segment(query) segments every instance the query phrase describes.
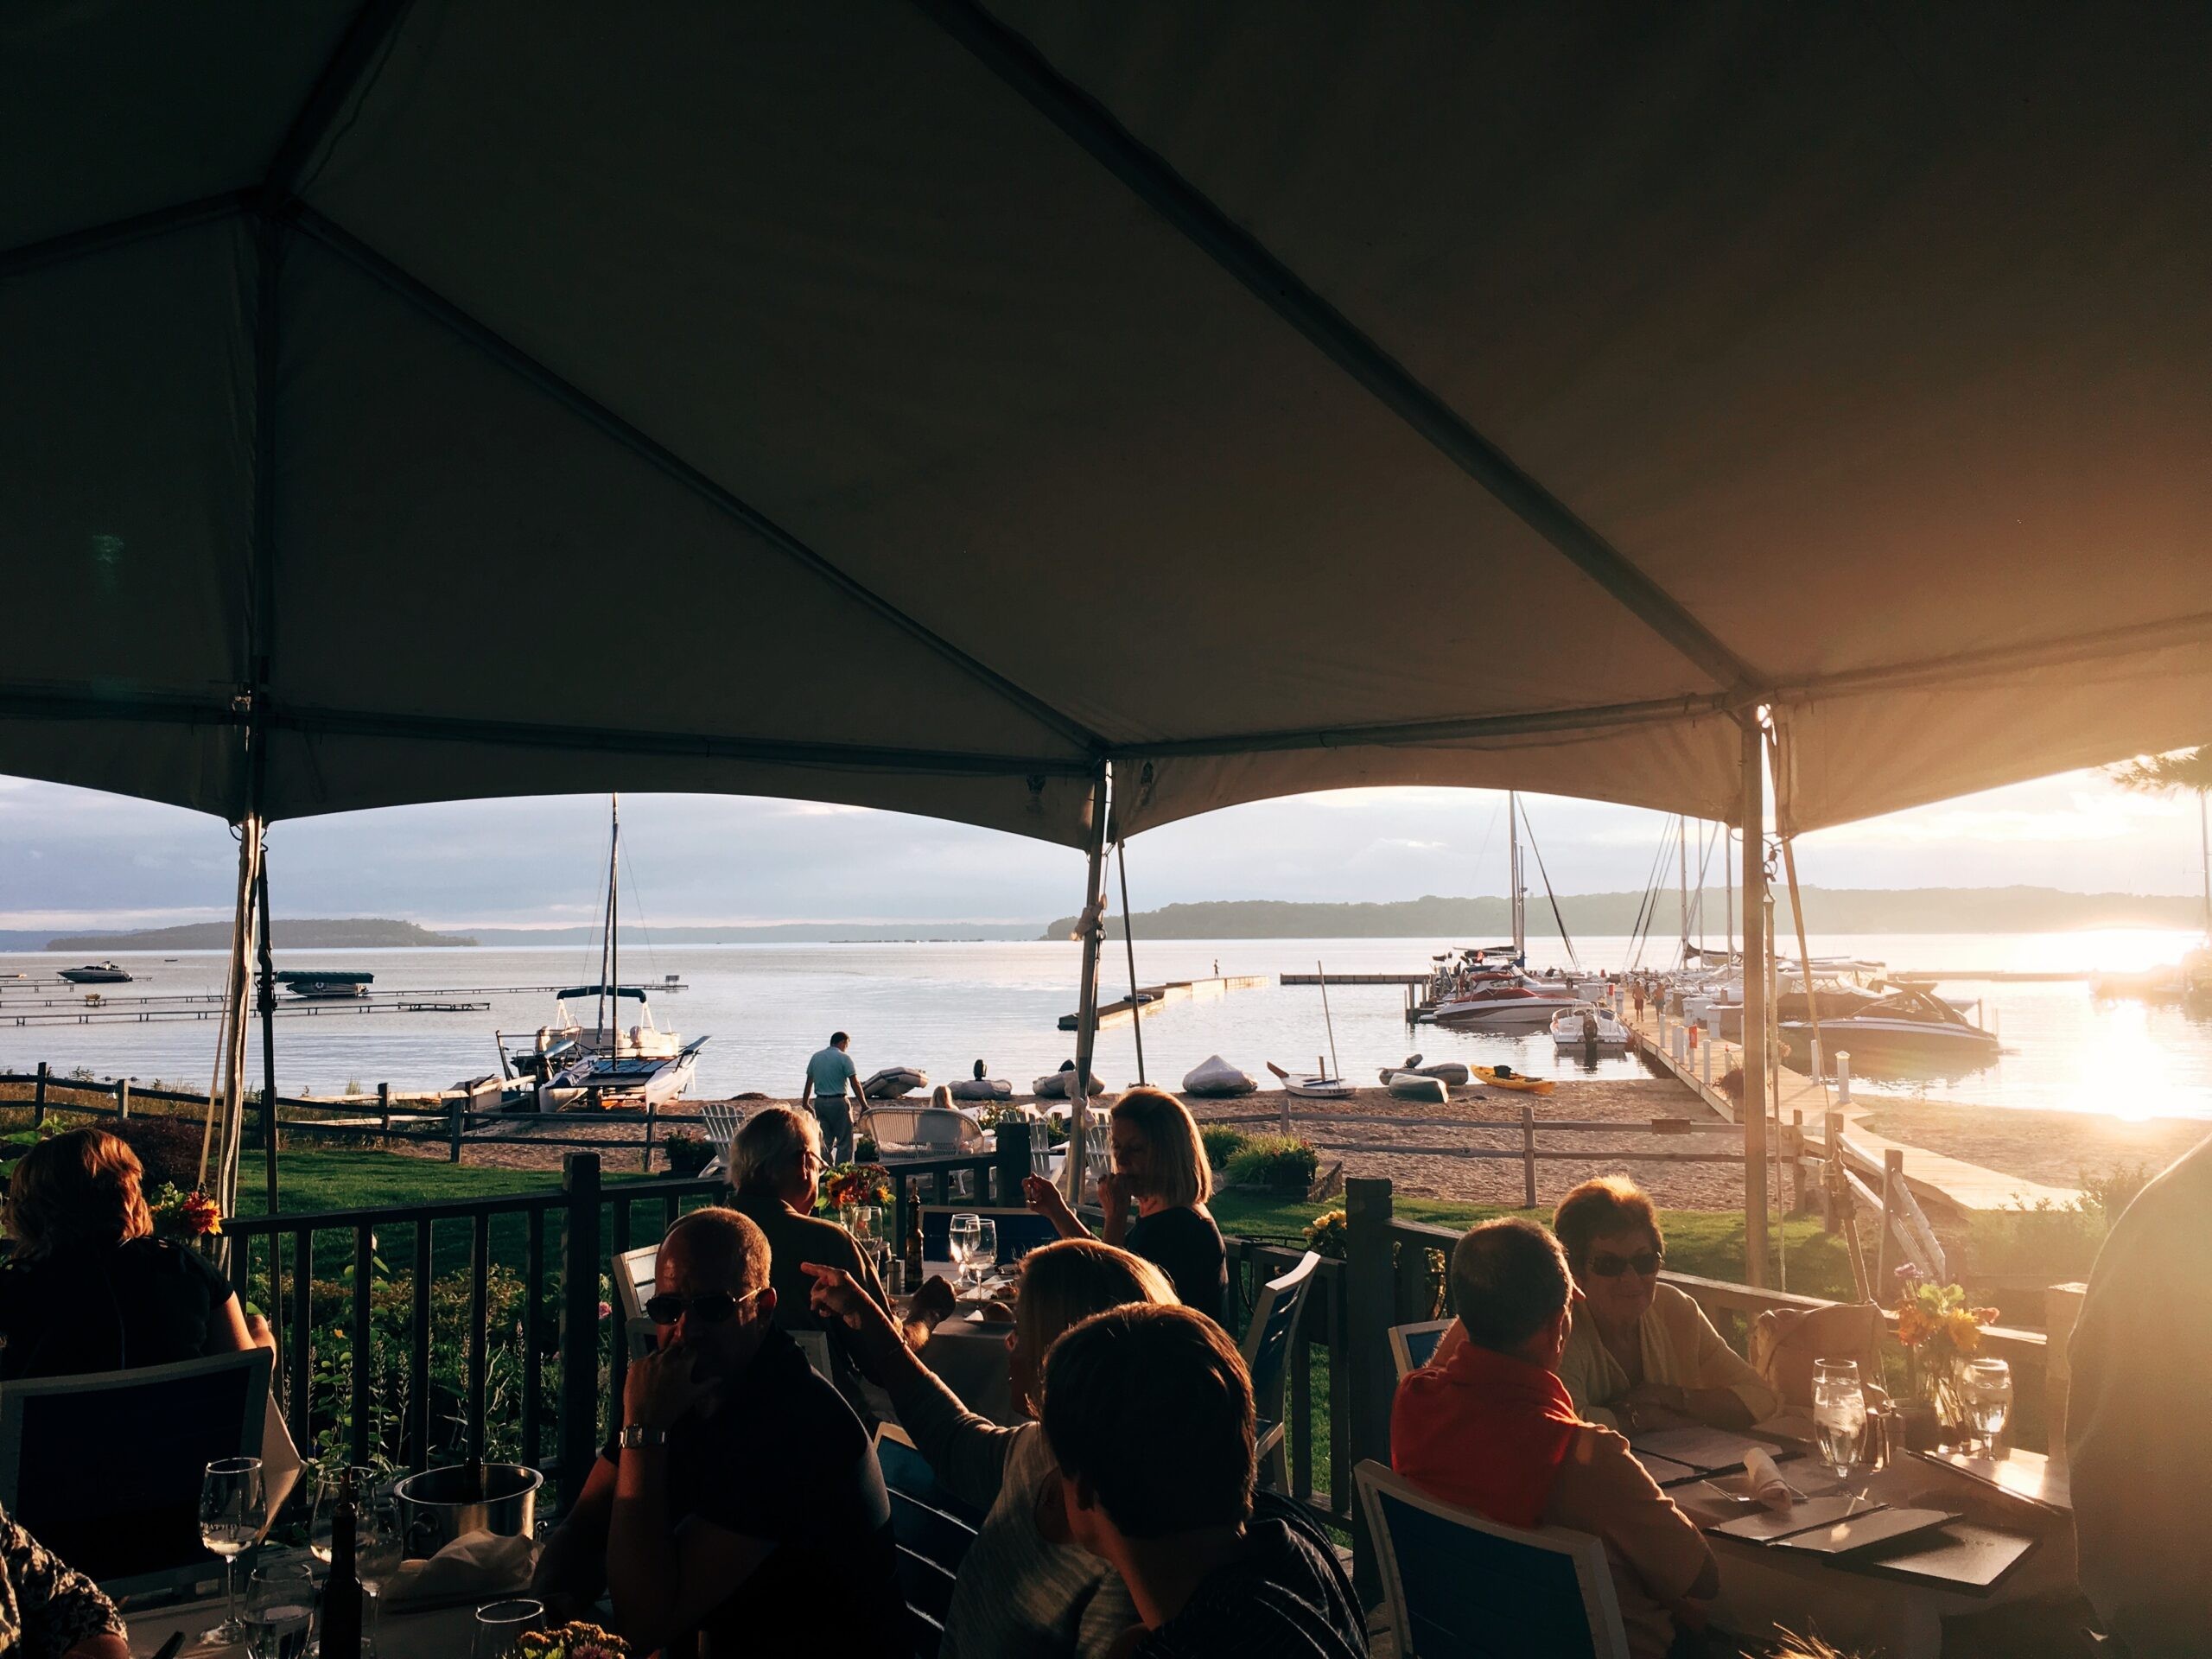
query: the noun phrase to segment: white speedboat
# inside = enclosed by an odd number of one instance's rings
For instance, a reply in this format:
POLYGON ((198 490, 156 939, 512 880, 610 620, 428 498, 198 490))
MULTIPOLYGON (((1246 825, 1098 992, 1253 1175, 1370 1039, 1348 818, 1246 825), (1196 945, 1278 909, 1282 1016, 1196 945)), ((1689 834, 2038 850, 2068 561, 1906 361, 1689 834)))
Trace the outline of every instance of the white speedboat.
MULTIPOLYGON (((1932 1071, 1942 1075, 1961 1074, 1996 1060, 2001 1049, 1997 1035, 1969 1022, 1955 1007, 1924 989, 1909 988, 1866 1006, 1841 1018, 1821 1017, 1819 1033, 1827 1065, 1839 1051, 1850 1052, 1855 1064, 1869 1070, 1932 1071)), ((1800 1071, 1809 1067, 1813 1028, 1809 1020, 1786 1020, 1777 1024, 1788 1048, 1787 1061, 1800 1071)))
POLYGON ((1531 982, 1516 976, 1503 976, 1473 982, 1437 1004, 1433 1014, 1436 1023, 1457 1026, 1529 1027, 1543 1023, 1557 1014, 1574 1007, 1577 1000, 1570 986, 1531 982))
POLYGON ((1580 1001, 1553 1016, 1549 1030, 1557 1049, 1625 1049, 1630 1041, 1626 1027, 1610 1009, 1592 1001, 1580 1001))

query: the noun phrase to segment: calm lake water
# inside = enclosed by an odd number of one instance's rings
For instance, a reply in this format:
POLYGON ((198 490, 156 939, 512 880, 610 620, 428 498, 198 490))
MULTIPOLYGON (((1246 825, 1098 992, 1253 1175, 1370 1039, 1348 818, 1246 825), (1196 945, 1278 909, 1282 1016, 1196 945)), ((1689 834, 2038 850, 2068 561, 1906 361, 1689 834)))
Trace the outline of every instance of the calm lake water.
MULTIPOLYGON (((1072 1038, 1055 1023, 1075 1007, 1078 950, 1069 943, 680 946, 625 952, 625 979, 652 984, 677 973, 687 988, 653 999, 658 1023, 690 1036, 709 1033, 695 1093, 798 1092, 804 1059, 836 1027, 849 1030, 861 1072, 899 1063, 945 1082, 966 1076, 978 1057, 1020 1090, 1072 1054, 1072 1038)), ((1995 1065, 1957 1082, 1859 1089, 1998 1106, 2212 1118, 2212 1023, 2175 1008, 2092 999, 2086 983, 2004 985, 1956 982, 1943 988, 1951 997, 1981 997, 2006 1049, 1995 1065)), ((1139 941, 1136 967, 1145 983, 1220 973, 1267 975, 1270 983, 1216 1001, 1171 1003, 1142 1023, 1147 1075, 1170 1084, 1215 1052, 1271 1084, 1264 1062, 1307 1068, 1331 1044, 1319 990, 1274 984, 1278 972, 1414 972, 1456 940, 1334 940, 1139 941)), ((552 996, 532 991, 473 996, 488 1013, 363 1014, 341 1009, 276 1023, 278 1084, 284 1092, 333 1092, 351 1082, 437 1088, 496 1069, 494 1029, 526 1035, 551 1017, 552 996)), ((1872 957, 1897 969, 2132 969, 2177 959, 2193 938, 2171 931, 2008 935, 1812 936, 1814 952, 1872 957)), ((1328 994, 1342 1073, 1362 1083, 1414 1052, 1567 1077, 1584 1068, 1538 1038, 1407 1027, 1399 988, 1336 986, 1328 994)), ((0 1027, 0 1068, 26 1071, 37 1063, 207 1086, 218 1043, 213 1020, 202 1023, 0 1027)), ((356 968, 374 972, 378 992, 594 982, 596 953, 572 949, 285 951, 279 968, 356 968)), ((216 953, 117 957, 145 979, 118 995, 219 991, 224 958, 216 953)), ((1101 1033, 1097 1072, 1115 1087, 1137 1079, 1133 1029, 1125 1024, 1101 1033)), ((1576 942, 1586 966, 1622 966, 1629 941, 1603 938, 1576 942)), ((0 970, 51 974, 73 959, 47 954, 0 957, 0 970)), ((1125 994, 1128 971, 1118 941, 1103 957, 1103 996, 1125 994)), ((1537 966, 1565 960, 1557 941, 1534 940, 1537 966)), ((1634 1061, 1599 1060, 1600 1075, 1640 1076, 1634 1061)))

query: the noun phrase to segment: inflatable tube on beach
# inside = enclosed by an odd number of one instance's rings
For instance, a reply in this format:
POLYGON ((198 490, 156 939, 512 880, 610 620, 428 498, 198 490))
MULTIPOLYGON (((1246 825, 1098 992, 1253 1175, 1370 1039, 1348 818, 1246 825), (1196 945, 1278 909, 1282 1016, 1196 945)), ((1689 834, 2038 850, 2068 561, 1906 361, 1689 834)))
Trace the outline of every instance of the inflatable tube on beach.
POLYGON ((969 1101, 1002 1101, 1010 1098, 1013 1092, 1011 1083, 1003 1079, 970 1078, 950 1084, 951 1096, 957 1100, 969 1101))
POLYGON ((1230 1097, 1255 1092, 1258 1086, 1256 1079, 1216 1053, 1192 1068, 1183 1079, 1184 1092, 1205 1097, 1230 1097))
POLYGON ((861 1091, 865 1098, 872 1100, 892 1100, 928 1086, 927 1073, 912 1068, 893 1066, 882 1069, 873 1074, 861 1084, 861 1091))
POLYGON ((1555 1085, 1552 1080, 1535 1078, 1503 1070, 1477 1066, 1472 1069, 1473 1078, 1478 1083, 1500 1089, 1542 1095, 1553 1094, 1555 1085))
POLYGON ((1412 1101, 1436 1104, 1448 1103, 1449 1096, 1446 1084, 1439 1079, 1412 1071, 1400 1071, 1388 1077, 1388 1090, 1394 1097, 1412 1101))
POLYGON ((1379 1075, 1382 1082, 1389 1085, 1396 1076, 1414 1076, 1432 1078, 1442 1083, 1448 1088, 1464 1086, 1470 1083, 1471 1077, 1471 1068, 1466 1064, 1457 1062, 1441 1062, 1427 1065, 1421 1064, 1421 1056, 1416 1054, 1409 1058, 1405 1065, 1396 1068, 1382 1068, 1379 1075))
MULTIPOLYGON (((1065 1069, 1037 1078, 1033 1084, 1033 1091, 1036 1098, 1042 1100, 1064 1100, 1071 1098, 1071 1087, 1074 1076, 1072 1065, 1065 1069)), ((1105 1085, 1100 1082, 1094 1072, 1090 1076, 1088 1094, 1095 1096, 1106 1092, 1105 1085)))

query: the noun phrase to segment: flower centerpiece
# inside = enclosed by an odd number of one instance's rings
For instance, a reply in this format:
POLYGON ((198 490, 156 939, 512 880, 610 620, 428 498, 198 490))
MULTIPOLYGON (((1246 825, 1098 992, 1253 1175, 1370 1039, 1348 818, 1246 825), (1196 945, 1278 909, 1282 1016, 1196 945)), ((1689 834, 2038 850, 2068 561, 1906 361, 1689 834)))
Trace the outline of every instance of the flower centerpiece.
POLYGON ((834 1216, 843 1206, 868 1205, 889 1206, 893 1201, 893 1187, 889 1172, 880 1165, 855 1163, 836 1165, 823 1173, 816 1206, 817 1213, 834 1216))
POLYGON ((575 1621, 554 1629, 525 1632, 516 1643, 512 1650, 515 1659, 626 1659, 631 1650, 621 1638, 589 1622, 575 1621))
POLYGON ((1983 1327, 1998 1319, 1998 1308, 1969 1306, 1963 1288, 1956 1283, 1939 1286, 1924 1277, 1916 1268, 1909 1263, 1897 1270, 1897 1338, 1907 1351, 1916 1395, 1931 1407, 1946 1432, 1962 1430, 1968 1418, 1961 1386, 1964 1365, 1980 1348, 1983 1327))
POLYGON ((197 1190, 186 1193, 173 1183, 164 1183, 146 1199, 156 1236, 189 1239, 221 1236, 222 1215, 214 1201, 197 1190))

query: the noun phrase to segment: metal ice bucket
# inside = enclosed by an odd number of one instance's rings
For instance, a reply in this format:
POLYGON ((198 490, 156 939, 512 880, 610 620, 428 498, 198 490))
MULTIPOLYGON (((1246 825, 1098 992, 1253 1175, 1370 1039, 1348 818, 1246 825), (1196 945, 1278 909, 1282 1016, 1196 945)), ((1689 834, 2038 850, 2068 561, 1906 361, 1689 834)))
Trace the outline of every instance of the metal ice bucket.
POLYGON ((485 1464, 481 1499, 463 1502, 468 1476, 465 1465, 430 1469, 400 1480, 394 1488, 409 1559, 428 1558, 469 1532, 486 1531, 499 1536, 533 1537, 535 1497, 544 1479, 541 1471, 522 1465, 485 1464))

